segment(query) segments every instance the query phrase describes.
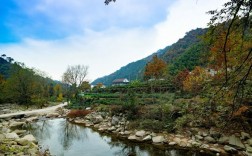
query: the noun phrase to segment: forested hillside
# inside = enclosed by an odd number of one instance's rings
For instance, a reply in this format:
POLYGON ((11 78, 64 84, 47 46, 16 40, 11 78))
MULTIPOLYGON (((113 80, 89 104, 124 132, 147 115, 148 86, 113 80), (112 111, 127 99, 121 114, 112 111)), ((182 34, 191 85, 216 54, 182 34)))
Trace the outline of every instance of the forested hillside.
POLYGON ((0 75, 1 75, 6 78, 7 76, 8 78, 9 73, 8 75, 10 67, 11 64, 7 61, 1 57, 0 58, 0 75))
POLYGON ((135 79, 142 80, 143 76, 144 68, 148 62, 152 59, 153 55, 156 55, 170 65, 170 73, 173 74, 177 74, 179 70, 180 71, 186 68, 184 67, 186 67, 190 70, 192 70, 195 66, 204 64, 204 60, 202 59, 201 59, 203 54, 205 54, 203 49, 205 47, 200 39, 200 36, 206 33, 207 29, 205 29, 197 28, 197 29, 189 31, 182 39, 180 39, 175 43, 170 46, 168 46, 163 49, 161 49, 149 56, 140 60, 128 64, 115 72, 111 74, 97 79, 92 82, 93 86, 94 85, 98 83, 102 83, 105 85, 111 85, 113 80, 119 78, 126 78, 130 80, 137 80, 135 79))

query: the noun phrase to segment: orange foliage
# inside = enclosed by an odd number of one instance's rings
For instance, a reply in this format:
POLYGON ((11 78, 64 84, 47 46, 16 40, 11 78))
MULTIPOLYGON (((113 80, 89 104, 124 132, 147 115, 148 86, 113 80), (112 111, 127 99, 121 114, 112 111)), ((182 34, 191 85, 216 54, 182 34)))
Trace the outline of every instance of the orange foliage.
POLYGON ((80 117, 84 117, 93 111, 87 110, 71 110, 67 115, 67 117, 71 118, 80 117))
POLYGON ((173 81, 176 87, 180 89, 183 89, 183 82, 189 74, 189 70, 185 69, 185 70, 179 72, 176 77, 175 77, 173 81))
POLYGON ((151 62, 150 62, 146 65, 144 74, 145 78, 153 78, 157 79, 162 77, 163 76, 164 76, 166 65, 166 63, 162 60, 157 57, 157 55, 153 56, 153 58, 151 62))
POLYGON ((237 117, 242 116, 242 114, 248 110, 250 108, 247 106, 241 106, 237 111, 233 113, 233 117, 237 117))
POLYGON ((209 74, 202 68, 198 66, 185 78, 185 80, 183 82, 183 88, 185 91, 194 92, 196 93, 202 89, 204 81, 208 78, 209 74))

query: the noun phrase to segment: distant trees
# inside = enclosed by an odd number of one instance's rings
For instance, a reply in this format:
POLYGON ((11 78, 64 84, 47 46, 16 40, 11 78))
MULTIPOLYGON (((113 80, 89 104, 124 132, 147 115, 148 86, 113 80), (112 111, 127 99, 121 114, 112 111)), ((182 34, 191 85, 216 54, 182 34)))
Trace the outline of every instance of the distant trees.
POLYGON ((147 63, 147 65, 145 67, 144 75, 145 79, 149 79, 152 78, 156 79, 163 78, 165 76, 166 70, 166 63, 161 59, 159 59, 157 55, 154 55, 151 62, 147 63))
POLYGON ((13 63, 14 59, 9 59, 4 53, 0 58, 0 64, 3 67, 9 67, 7 68, 1 68, 0 74, 1 72, 5 75, 0 75, 0 103, 12 102, 28 106, 31 105, 36 105, 41 107, 48 103, 48 101, 63 101, 63 91, 61 83, 56 83, 51 79, 45 76, 46 74, 36 69, 32 69, 25 66, 25 64, 18 62, 14 62, 13 63), (8 60, 12 60, 9 63, 8 60))
POLYGON ((67 84, 79 86, 80 85, 83 83, 88 73, 88 66, 82 65, 77 65, 73 66, 68 66, 66 71, 63 74, 62 78, 63 82, 67 83, 67 84))
POLYGON ((63 73, 62 80, 65 83, 70 85, 68 88, 67 94, 67 98, 69 101, 70 99, 72 103, 80 103, 82 102, 82 98, 77 96, 79 95, 78 94, 82 91, 80 90, 86 87, 87 87, 85 81, 86 81, 85 79, 88 73, 88 66, 82 65, 76 65, 72 66, 68 66, 66 71, 63 73))

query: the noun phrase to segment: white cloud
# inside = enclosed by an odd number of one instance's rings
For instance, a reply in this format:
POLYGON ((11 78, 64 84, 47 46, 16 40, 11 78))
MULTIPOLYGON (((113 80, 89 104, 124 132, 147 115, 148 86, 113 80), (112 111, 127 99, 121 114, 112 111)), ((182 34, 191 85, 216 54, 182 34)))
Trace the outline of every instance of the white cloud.
MULTIPOLYGON (((148 28, 129 28, 131 29, 110 27, 111 28, 98 32, 92 30, 83 28, 84 32, 78 35, 71 35, 67 38, 56 40, 47 41, 31 39, 25 39, 22 43, 18 44, 2 45, 0 48, 4 50, 6 54, 21 62, 23 62, 30 67, 35 67, 46 72, 54 78, 60 80, 63 73, 68 65, 83 64, 89 66, 89 79, 93 80, 98 77, 106 75, 111 73, 123 66, 133 61, 143 58, 157 50, 175 42, 180 38, 184 36, 185 32, 198 27, 205 27, 210 18, 205 13, 205 12, 220 6, 224 3, 224 0, 213 0, 209 1, 203 0, 177 0, 174 4, 167 8, 167 17, 165 21, 158 23, 152 27, 148 28)), ((125 8, 123 12, 127 12, 125 8)), ((122 3, 119 0, 118 3, 122 3)))
POLYGON ((145 53, 151 49, 154 51, 154 48, 152 48, 152 44, 154 41, 154 34, 153 34, 147 30, 140 30, 136 29, 130 30, 111 29, 101 33, 93 32, 89 32, 87 36, 73 36, 62 40, 52 41, 42 41, 27 39, 20 45, 13 45, 5 46, 4 49, 6 49, 6 54, 12 57, 16 58, 30 67, 35 67, 52 75, 54 79, 59 79, 69 64, 70 65, 82 64, 90 66, 90 70, 89 79, 93 79, 108 74, 118 69, 122 66, 128 63, 137 59, 140 59, 148 53, 145 53))
POLYGON ((210 19, 210 16, 205 13, 208 11, 213 10, 222 7, 222 5, 228 0, 213 0, 209 1, 203 0, 179 0, 167 9, 168 15, 166 20, 156 25, 157 37, 157 44, 161 47, 166 45, 169 44, 175 43, 178 39, 184 37, 185 33, 192 29, 199 28, 206 28, 208 23, 210 19))

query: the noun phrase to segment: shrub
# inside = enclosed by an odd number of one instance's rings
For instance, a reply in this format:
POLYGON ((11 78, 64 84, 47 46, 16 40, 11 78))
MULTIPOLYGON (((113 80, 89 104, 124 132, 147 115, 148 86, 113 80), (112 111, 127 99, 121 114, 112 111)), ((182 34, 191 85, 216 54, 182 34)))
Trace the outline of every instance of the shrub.
POLYGON ((71 118, 80 117, 84 117, 88 114, 92 112, 93 111, 87 110, 71 110, 67 115, 67 117, 71 118))
POLYGON ((162 131, 164 129, 165 125, 165 123, 161 121, 148 119, 145 120, 145 119, 141 120, 136 120, 129 123, 129 128, 132 129, 141 129, 150 130, 156 132, 162 131))
POLYGON ((179 118, 175 121, 175 127, 174 128, 178 130, 182 130, 182 128, 186 126, 189 122, 193 121, 193 116, 194 115, 189 114, 185 115, 179 118))

